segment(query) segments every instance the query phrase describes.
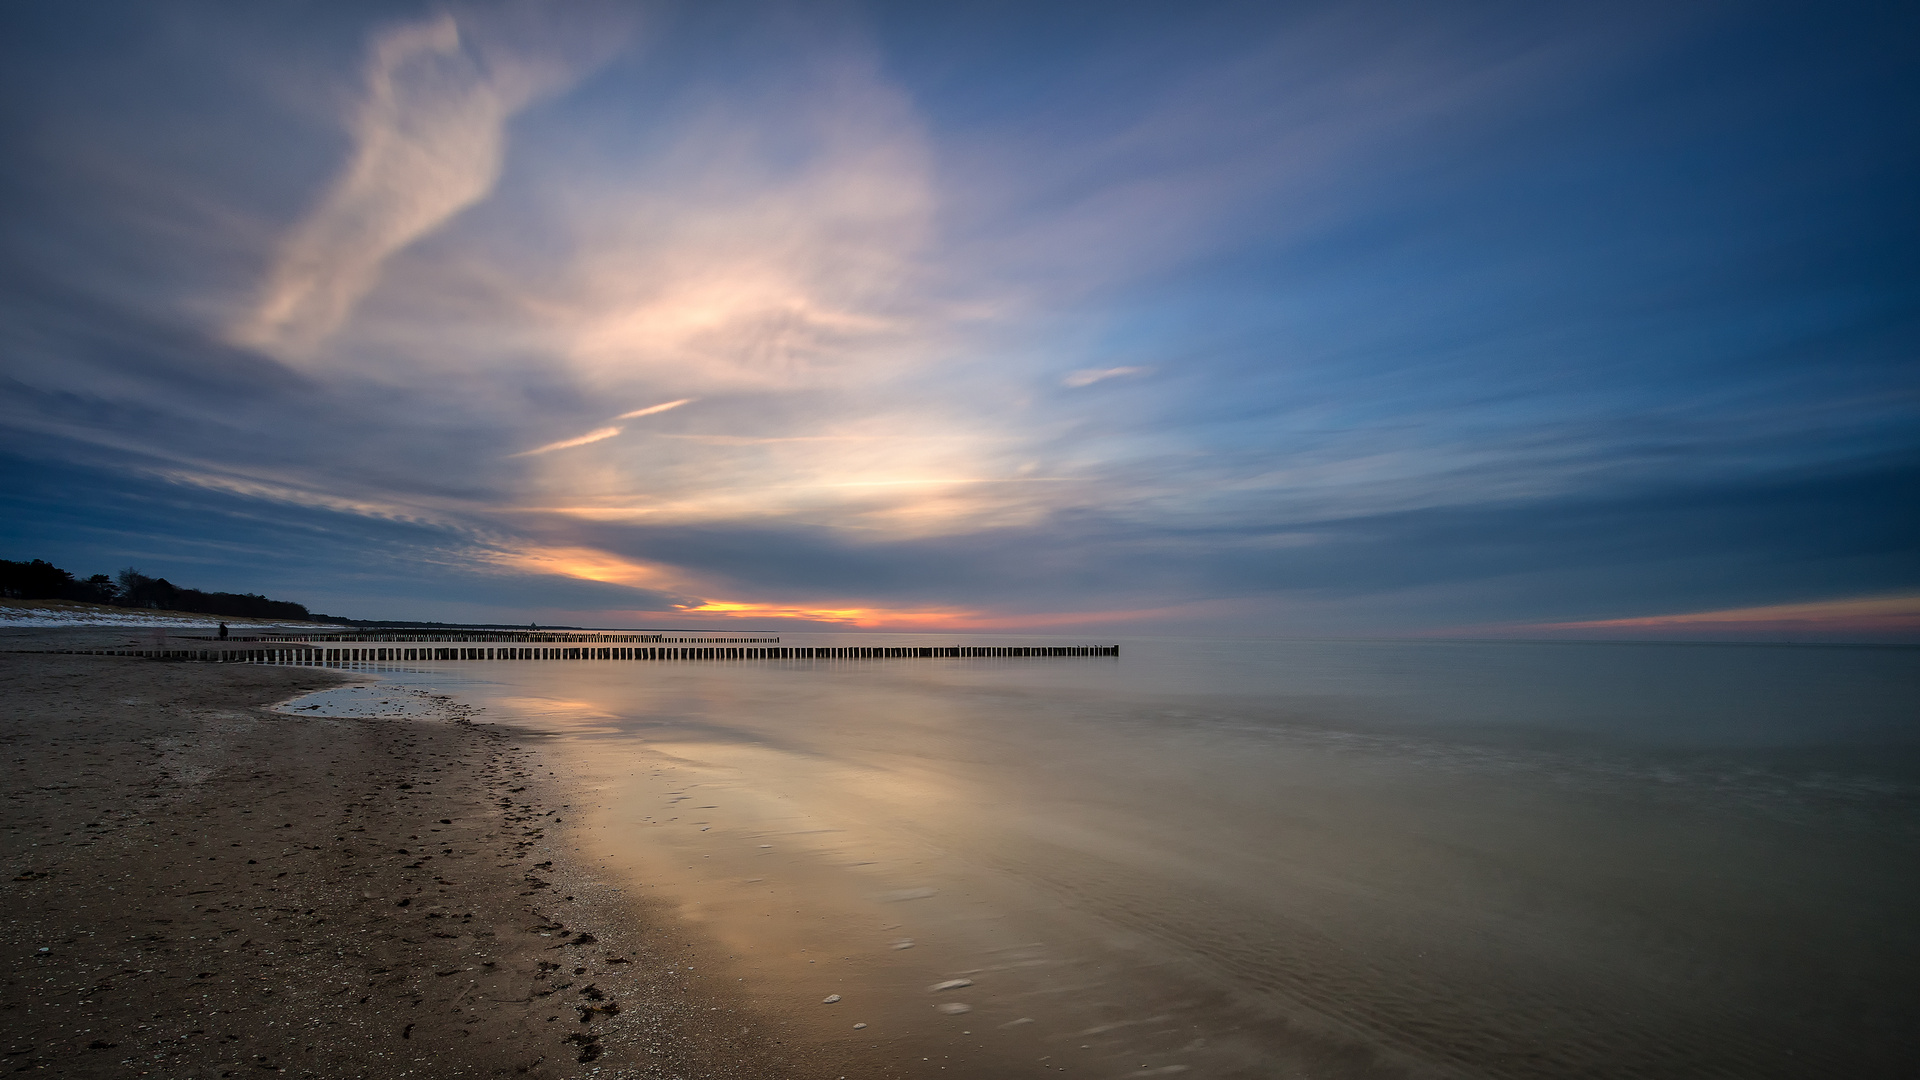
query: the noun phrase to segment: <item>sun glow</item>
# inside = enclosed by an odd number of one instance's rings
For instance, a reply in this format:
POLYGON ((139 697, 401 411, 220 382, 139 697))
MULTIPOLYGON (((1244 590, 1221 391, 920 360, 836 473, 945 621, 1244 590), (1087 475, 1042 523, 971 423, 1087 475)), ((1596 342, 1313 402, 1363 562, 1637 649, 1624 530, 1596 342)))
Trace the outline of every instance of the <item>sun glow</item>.
POLYGON ((641 589, 674 598, 659 607, 635 609, 626 613, 637 618, 663 615, 707 617, 728 620, 794 620, 850 628, 956 632, 1032 629, 1124 623, 1177 614, 1192 615, 1197 609, 1190 604, 1176 608, 1061 612, 1015 612, 956 607, 889 607, 839 597, 781 603, 722 599, 731 589, 723 583, 698 580, 697 575, 587 547, 538 547, 493 553, 486 559, 503 569, 573 578, 641 589))
POLYGON ((718 601, 707 601, 695 606, 681 607, 683 613, 754 619, 799 619, 811 621, 837 623, 861 627, 948 627, 982 617, 980 612, 957 609, 936 609, 914 610, 874 608, 811 608, 796 606, 718 601))
POLYGON ((676 590, 679 586, 678 576, 667 568, 584 547, 555 547, 493 552, 484 557, 487 561, 506 569, 657 590, 676 590))

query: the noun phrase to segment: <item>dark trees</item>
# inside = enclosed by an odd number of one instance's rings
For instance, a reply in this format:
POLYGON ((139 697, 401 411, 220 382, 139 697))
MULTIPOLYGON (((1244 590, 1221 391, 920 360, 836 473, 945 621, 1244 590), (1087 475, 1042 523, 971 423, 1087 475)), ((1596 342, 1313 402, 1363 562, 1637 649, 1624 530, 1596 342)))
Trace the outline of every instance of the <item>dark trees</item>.
POLYGON ((133 607, 252 618, 309 620, 309 610, 299 603, 272 600, 260 595, 211 592, 175 586, 164 578, 151 578, 132 568, 121 571, 117 581, 101 573, 80 581, 70 572, 38 558, 28 562, 0 560, 0 596, 21 599, 59 599, 133 607))

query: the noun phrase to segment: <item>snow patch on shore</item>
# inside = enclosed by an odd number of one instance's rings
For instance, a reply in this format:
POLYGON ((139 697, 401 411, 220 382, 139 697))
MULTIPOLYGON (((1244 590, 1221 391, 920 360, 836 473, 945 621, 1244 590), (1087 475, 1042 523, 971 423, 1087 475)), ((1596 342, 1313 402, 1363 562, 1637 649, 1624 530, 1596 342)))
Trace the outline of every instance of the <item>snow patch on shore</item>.
POLYGON ((130 627, 139 628, 212 628, 224 620, 231 628, 252 630, 267 629, 342 629, 338 625, 312 622, 261 622, 216 616, 181 613, 145 613, 130 609, 123 611, 71 610, 0 606, 0 628, 130 627))
POLYGON ((274 711, 299 716, 330 718, 374 718, 460 721, 468 719, 477 710, 429 687, 405 685, 397 680, 406 678, 404 673, 394 673, 369 684, 343 686, 312 692, 274 706, 274 711))

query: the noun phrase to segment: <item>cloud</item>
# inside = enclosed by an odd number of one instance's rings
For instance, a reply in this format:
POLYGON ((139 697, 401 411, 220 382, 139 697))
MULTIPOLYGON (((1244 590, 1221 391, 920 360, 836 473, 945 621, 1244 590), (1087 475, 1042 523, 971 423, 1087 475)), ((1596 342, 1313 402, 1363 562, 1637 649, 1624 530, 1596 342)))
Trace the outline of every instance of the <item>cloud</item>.
POLYGON ((1151 367, 1135 366, 1121 366, 1104 369, 1084 369, 1073 371, 1062 380, 1062 385, 1069 388, 1078 388, 1088 386, 1109 379, 1121 377, 1137 377, 1151 374, 1151 367))
MULTIPOLYGON (((551 443, 508 456, 512 458, 528 457, 595 443, 620 435, 625 429, 619 426, 610 425, 601 427, 580 436, 551 443)), ((614 420, 629 420, 662 413, 690 403, 696 399, 688 398, 667 402, 621 414, 614 420)))
POLYGON ((452 523, 449 517, 417 504, 398 504, 340 494, 314 491, 298 486, 250 477, 221 474, 200 469, 164 468, 151 469, 153 476, 170 483, 187 485, 261 501, 330 511, 353 516, 408 523, 447 526, 452 523))
POLYGON ((579 76, 565 57, 542 54, 519 41, 517 53, 501 46, 499 26, 487 27, 485 17, 444 12, 424 20, 395 26, 375 35, 368 48, 359 105, 347 122, 354 146, 350 159, 311 211, 283 240, 255 306, 228 331, 232 342, 286 359, 306 359, 349 318, 356 304, 373 288, 388 258, 487 196, 498 179, 504 154, 506 121, 531 101, 579 76), (479 33, 462 33, 474 23, 479 33))
POLYGON ((624 429, 617 426, 606 426, 580 436, 555 442, 509 456, 514 457, 527 457, 590 444, 620 435, 624 429))
MULTIPOLYGON (((164 461, 179 477, 123 465, 124 488, 163 506, 250 504, 260 520, 327 521, 339 540, 418 532, 406 558, 445 542, 444 566, 473 566, 468 549, 537 542, 563 554, 485 569, 489 591, 605 596, 658 587, 718 620, 726 612, 931 613, 950 622, 1093 606, 1151 612, 1192 598, 1297 596, 1416 612, 1418 625, 1583 619, 1912 588, 1910 485, 1848 488, 1847 471, 1913 439, 1893 233, 1830 212, 1839 182, 1778 199, 1777 170, 1706 164, 1682 189, 1641 148, 1697 141, 1770 155, 1852 137, 1703 126, 1688 99, 1661 102, 1583 82, 1602 49, 1558 18, 1383 20, 1367 12, 1237 22, 1229 40, 1179 15, 1155 32, 1021 71, 987 21, 940 63, 835 17, 677 19, 672 42, 535 109, 602 56, 555 14, 573 4, 449 0, 442 14, 366 31, 361 7, 273 6, 243 43, 222 18, 126 49, 63 51, 35 38, 0 45, 37 74, 13 82, 46 139, 7 129, 0 166, 24 223, 0 245, 0 441, 30 458, 164 461), (341 141, 315 137, 300 70, 356 91, 341 141), (1807 491, 1763 490, 1736 506, 1712 496, 1807 465, 1807 491), (1881 252, 1877 260, 1810 257, 1787 269, 1739 256, 1755 249, 1881 252), (263 250, 258 207, 304 207, 263 250), (90 182, 73 147, 111 158, 115 187, 90 182), (646 575, 606 562, 599 549, 654 567, 646 575), (260 282, 230 277, 266 250, 260 282), (221 212, 179 212, 180 191, 221 212), (1576 182, 1619 173, 1641 188, 1576 182)), ((33 513, 64 523, 85 516, 56 490, 33 513)), ((182 537, 215 529, 185 510, 165 525, 182 537)))
POLYGON ((681 613, 753 620, 788 619, 866 627, 922 628, 942 628, 964 623, 979 616, 980 612, 949 608, 924 610, 864 607, 827 608, 758 603, 741 603, 722 601, 704 601, 696 605, 687 605, 678 609, 681 613))
POLYGON ((960 633, 998 630, 1093 629, 1173 617, 1201 617, 1215 613, 1223 607, 1217 601, 1142 609, 1021 612, 940 607, 913 608, 878 606, 855 606, 832 608, 789 605, 710 601, 676 609, 678 613, 764 621, 788 619, 903 632, 947 632, 960 633))
POLYGON ((511 107, 461 45, 460 25, 451 13, 443 13, 428 20, 391 29, 376 37, 369 50, 362 103, 350 126, 355 145, 351 161, 310 214, 285 239, 257 306, 231 331, 234 342, 279 355, 307 355, 346 319, 354 305, 371 289, 385 259, 486 195, 498 175, 504 138, 503 125, 511 107))
POLYGON ((683 576, 666 567, 588 547, 523 545, 487 551, 481 557, 497 567, 523 572, 566 577, 643 589, 670 590, 678 588, 683 576))
POLYGON ((623 586, 647 593, 654 602, 666 601, 665 606, 648 609, 648 613, 752 621, 788 620, 872 629, 963 632, 990 629, 1039 629, 1055 627, 1089 627, 1141 621, 1153 617, 1206 614, 1221 610, 1217 601, 1143 609, 1027 610, 890 602, 829 594, 800 602, 744 601, 717 598, 731 592, 726 583, 670 563, 633 558, 595 547, 534 545, 478 549, 477 556, 497 568, 623 586))
MULTIPOLYGON (((594 443, 620 435, 624 431, 622 427, 610 425, 596 429, 578 437, 555 442, 508 456, 517 458, 533 456, 594 443)), ((613 419, 620 420, 635 419, 664 412, 689 403, 695 399, 688 398, 664 403, 621 414, 613 419)))
POLYGON ((714 585, 700 583, 683 570, 590 547, 534 545, 487 550, 480 557, 501 569, 625 586, 671 600, 667 612, 735 619, 788 619, 866 627, 879 626, 909 627, 958 625, 980 616, 977 611, 948 607, 930 609, 871 606, 788 605, 700 598, 697 593, 711 591, 714 585))
POLYGON ((819 54, 797 60, 789 56, 738 78, 722 98, 656 119, 658 151, 645 159, 580 163, 553 177, 561 232, 576 242, 556 285, 540 290, 554 345, 583 377, 603 385, 651 378, 657 385, 730 391, 841 387, 913 367, 936 334, 919 293, 937 205, 930 140, 914 105, 857 46, 818 45, 819 54))
POLYGON ((685 398, 651 406, 621 414, 614 419, 619 420, 635 419, 668 411, 690 403, 697 399, 685 398))
POLYGON ((1920 594, 1902 594, 1602 620, 1539 624, 1527 628, 1532 630, 1709 633, 1758 634, 1920 634, 1920 594))

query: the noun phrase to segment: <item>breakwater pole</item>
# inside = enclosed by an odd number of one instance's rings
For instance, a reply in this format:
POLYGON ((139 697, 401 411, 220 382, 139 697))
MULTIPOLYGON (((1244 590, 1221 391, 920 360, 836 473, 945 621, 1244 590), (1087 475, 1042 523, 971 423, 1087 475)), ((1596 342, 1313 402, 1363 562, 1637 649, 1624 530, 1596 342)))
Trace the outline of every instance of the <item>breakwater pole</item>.
POLYGON ((1061 646, 804 646, 719 644, 730 639, 680 639, 698 644, 609 645, 597 643, 555 644, 550 638, 538 644, 500 644, 500 638, 478 639, 492 642, 485 645, 463 643, 468 639, 443 637, 427 642, 372 644, 356 639, 331 638, 323 642, 291 640, 240 644, 220 647, 86 650, 56 650, 64 653, 137 657, 161 660, 321 666, 447 661, 513 662, 518 661, 791 661, 900 659, 1118 657, 1119 645, 1061 646))
MULTIPOLYGON (((781 639, 776 636, 674 636, 669 633, 522 631, 408 631, 402 630, 335 633, 279 634, 229 638, 230 642, 274 642, 316 644, 339 643, 460 643, 582 645, 605 644, 694 644, 698 645, 777 644, 781 639)), ((211 636, 197 636, 193 640, 215 641, 211 636)))

